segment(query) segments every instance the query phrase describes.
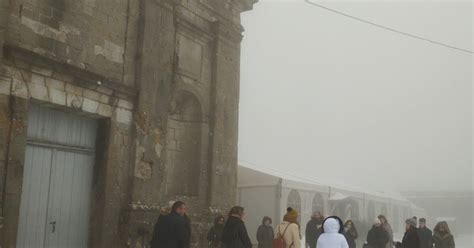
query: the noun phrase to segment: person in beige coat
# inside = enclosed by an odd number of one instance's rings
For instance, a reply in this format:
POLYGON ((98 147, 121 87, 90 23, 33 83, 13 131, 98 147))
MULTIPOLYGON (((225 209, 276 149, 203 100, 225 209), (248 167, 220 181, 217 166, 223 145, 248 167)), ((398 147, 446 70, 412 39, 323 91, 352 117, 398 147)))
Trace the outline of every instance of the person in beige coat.
POLYGON ((299 226, 297 223, 298 213, 296 210, 292 209, 291 211, 287 212, 287 214, 285 215, 282 223, 276 227, 275 232, 275 238, 283 237, 284 240, 286 245, 286 248, 300 248, 301 246, 299 226))

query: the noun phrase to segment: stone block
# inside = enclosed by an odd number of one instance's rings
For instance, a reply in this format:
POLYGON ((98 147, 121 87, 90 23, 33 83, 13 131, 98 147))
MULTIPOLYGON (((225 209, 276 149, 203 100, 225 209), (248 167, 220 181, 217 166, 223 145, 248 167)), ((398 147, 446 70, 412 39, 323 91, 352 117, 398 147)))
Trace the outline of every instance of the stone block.
POLYGON ((95 91, 88 89, 84 89, 83 95, 86 99, 87 98, 97 101, 100 101, 100 98, 101 94, 95 91))
POLYGON ((66 93, 63 91, 53 88, 49 88, 49 91, 50 101, 55 104, 62 105, 62 106, 66 105, 66 93))
POLYGON ((98 112, 99 102, 95 100, 87 98, 83 98, 82 107, 82 109, 83 111, 95 114, 99 113, 98 112))
POLYGON ((29 82, 28 86, 30 93, 31 97, 38 100, 45 101, 49 101, 48 90, 46 86, 38 84, 30 83, 29 82))
POLYGON ((133 108, 133 103, 122 99, 120 99, 117 104, 118 106, 118 107, 130 110, 134 109, 133 108))
POLYGON ((108 95, 112 95, 113 91, 112 89, 102 86, 98 86, 96 90, 101 93, 108 95))
POLYGON ((76 109, 81 109, 83 101, 83 97, 80 95, 73 94, 71 93, 66 93, 66 102, 67 106, 76 109))
POLYGON ((84 89, 82 88, 69 83, 67 84, 66 85, 66 91, 67 93, 71 93, 77 95, 82 96, 83 94, 84 89))
POLYGON ((104 94, 103 93, 100 97, 99 101, 102 103, 107 104, 109 104, 110 101, 110 97, 104 94))
POLYGON ((133 116, 131 111, 126 109, 120 108, 116 108, 115 115, 115 120, 120 123, 129 125, 130 124, 131 124, 133 116))
POLYGON ((34 73, 32 73, 31 76, 31 83, 33 84, 40 85, 44 86, 45 84, 45 80, 44 76, 34 73))
POLYGON ((98 109, 98 114, 101 116, 108 117, 112 117, 113 113, 113 108, 109 105, 101 103, 100 102, 98 109))
POLYGON ((45 78, 45 82, 47 87, 50 88, 59 89, 57 90, 65 91, 65 83, 62 81, 52 78, 45 78))

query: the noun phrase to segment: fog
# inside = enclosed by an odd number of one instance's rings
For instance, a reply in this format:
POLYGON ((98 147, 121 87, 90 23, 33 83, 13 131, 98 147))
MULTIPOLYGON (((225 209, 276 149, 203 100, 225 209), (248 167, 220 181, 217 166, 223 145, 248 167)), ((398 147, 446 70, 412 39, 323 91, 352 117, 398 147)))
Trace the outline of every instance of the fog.
MULTIPOLYGON (((261 216, 266 215, 279 219, 286 206, 293 206, 302 211, 301 222, 306 224, 312 211, 319 210, 357 221, 361 236, 358 241, 363 243, 372 218, 381 213, 388 214, 398 241, 402 238, 405 218, 418 214, 428 219, 431 228, 440 220, 447 220, 456 236, 457 247, 473 247, 473 203, 472 132, 473 54, 413 38, 366 24, 300 1, 260 1, 253 10, 242 14, 242 22, 245 29, 242 47, 239 138, 239 162, 247 167, 304 182, 317 182, 329 186, 342 186, 362 192, 386 192, 407 197, 409 206, 387 200, 370 200, 354 197, 339 201, 331 201, 331 188, 324 201, 316 196, 325 189, 312 189, 294 194, 291 186, 286 186, 273 206, 272 190, 266 186, 247 186, 252 179, 248 171, 240 174, 239 203, 250 209, 249 230, 253 234, 261 216)), ((407 33, 470 51, 474 50, 473 2, 465 1, 312 1, 353 16, 407 33)), ((253 185, 268 185, 268 178, 256 176, 253 185)))
MULTIPOLYGON (((380 191, 430 190, 455 191, 473 190, 472 147, 472 95, 473 63, 471 54, 411 38, 350 19, 299 1, 261 1, 253 9, 242 15, 245 37, 242 45, 240 110, 239 161, 253 166, 330 183, 349 185, 380 191)), ((317 2, 364 19, 409 33, 469 50, 473 50, 473 3, 468 1, 435 1, 339 2, 317 2)))

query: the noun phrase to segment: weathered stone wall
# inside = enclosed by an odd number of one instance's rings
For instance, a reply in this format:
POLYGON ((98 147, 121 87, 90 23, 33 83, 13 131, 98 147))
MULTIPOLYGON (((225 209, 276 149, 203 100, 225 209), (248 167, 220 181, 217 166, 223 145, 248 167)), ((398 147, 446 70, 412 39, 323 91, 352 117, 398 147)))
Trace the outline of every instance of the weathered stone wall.
POLYGON ((134 47, 134 45, 127 42, 129 28, 128 24, 137 18, 133 13, 133 8, 136 1, 90 0, 81 1, 73 0, 31 0, 27 1, 13 0, 9 7, 8 32, 6 38, 6 44, 13 46, 23 48, 49 58, 87 70, 100 75, 105 75, 116 82, 133 86, 133 80, 122 81, 124 70, 124 56, 127 46, 134 47))
POLYGON ((29 104, 45 104, 64 111, 72 111, 101 120, 92 202, 90 247, 143 247, 148 244, 160 207, 167 206, 170 200, 183 200, 188 203, 193 229, 193 246, 206 246, 205 235, 216 214, 225 212, 234 204, 236 191, 240 44, 241 40, 240 12, 250 9, 256 0, 55 0, 0 0, 0 14, 0 154, 0 247, 15 247, 23 173, 23 163, 26 141, 27 110, 29 104))

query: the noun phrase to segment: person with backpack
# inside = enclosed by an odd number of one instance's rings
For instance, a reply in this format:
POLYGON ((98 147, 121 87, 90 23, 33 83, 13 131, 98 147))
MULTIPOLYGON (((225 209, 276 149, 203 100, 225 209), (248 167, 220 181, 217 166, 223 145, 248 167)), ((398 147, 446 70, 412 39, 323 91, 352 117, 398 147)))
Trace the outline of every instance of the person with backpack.
POLYGON ((235 206, 230 210, 228 219, 224 227, 222 235, 222 242, 225 248, 252 248, 252 243, 248 234, 245 224, 243 220, 245 215, 243 207, 235 206))
POLYGON ((330 216, 325 219, 323 223, 323 230, 322 228, 323 233, 319 236, 316 247, 319 248, 350 248, 344 235, 344 226, 342 221, 339 217, 335 216, 330 216))
POLYGON ((301 246, 299 226, 297 221, 298 217, 298 212, 292 208, 291 211, 287 211, 285 215, 281 224, 276 227, 275 234, 275 238, 273 241, 273 248, 300 248, 301 246))

